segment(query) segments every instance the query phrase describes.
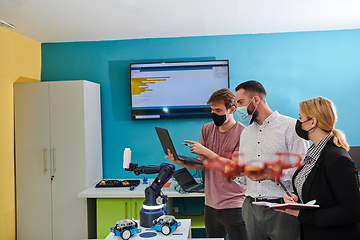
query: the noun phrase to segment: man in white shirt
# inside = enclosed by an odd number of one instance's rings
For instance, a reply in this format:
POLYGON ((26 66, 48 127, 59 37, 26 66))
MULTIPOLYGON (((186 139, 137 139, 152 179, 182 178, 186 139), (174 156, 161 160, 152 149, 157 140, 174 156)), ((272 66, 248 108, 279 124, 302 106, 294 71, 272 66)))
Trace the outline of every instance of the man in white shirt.
MULTIPOLYGON (((272 111, 267 104, 266 99, 266 92, 263 86, 258 81, 248 81, 240 84, 236 88, 236 100, 238 105, 237 109, 241 123, 250 124, 241 134, 239 152, 244 154, 243 161, 256 160, 267 161, 276 160, 275 152, 283 152, 296 153, 305 156, 306 151, 309 147, 308 142, 298 137, 295 131, 296 120, 280 114, 276 111, 272 111)), ((276 184, 271 176, 266 176, 262 175, 257 177, 252 176, 235 178, 234 180, 240 184, 246 185, 247 189, 245 193, 246 198, 244 202, 242 214, 245 222, 249 240, 287 240, 300 239, 300 226, 298 221, 295 217, 261 206, 252 205, 253 201, 264 201, 282 203, 284 192, 280 185, 276 184)), ((290 192, 292 191, 291 180, 291 175, 282 178, 281 181, 290 192)))

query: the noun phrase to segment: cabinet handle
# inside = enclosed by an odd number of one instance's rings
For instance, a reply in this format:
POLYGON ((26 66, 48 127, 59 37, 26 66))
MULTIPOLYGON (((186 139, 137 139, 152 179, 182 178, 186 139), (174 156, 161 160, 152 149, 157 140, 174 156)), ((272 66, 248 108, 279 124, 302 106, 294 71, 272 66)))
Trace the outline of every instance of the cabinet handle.
POLYGON ((46 150, 45 146, 43 150, 44 154, 44 172, 45 174, 47 170, 46 163, 46 150))
POLYGON ((52 166, 52 171, 51 180, 53 180, 55 176, 56 167, 55 164, 56 163, 55 158, 55 149, 53 146, 52 151, 53 152, 52 155, 53 155, 52 158, 53 156, 52 163, 53 163, 52 166))
POLYGON ((127 213, 127 202, 125 202, 125 218, 127 219, 128 218, 127 213))
POLYGON ((135 200, 135 219, 137 219, 137 202, 135 200))
POLYGON ((56 166, 55 163, 56 165, 55 154, 55 150, 56 150, 53 146, 53 173, 54 175, 56 170, 56 166))

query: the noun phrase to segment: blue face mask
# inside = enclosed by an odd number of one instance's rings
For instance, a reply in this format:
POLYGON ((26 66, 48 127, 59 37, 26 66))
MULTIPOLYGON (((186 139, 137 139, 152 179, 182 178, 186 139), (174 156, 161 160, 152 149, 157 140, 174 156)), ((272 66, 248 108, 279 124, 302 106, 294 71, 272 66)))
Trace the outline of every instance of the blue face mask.
POLYGON ((250 123, 257 106, 255 108, 253 112, 251 113, 253 114, 248 114, 248 110, 247 109, 250 103, 251 103, 253 99, 253 97, 247 106, 237 107, 237 112, 241 122, 248 125, 250 123))

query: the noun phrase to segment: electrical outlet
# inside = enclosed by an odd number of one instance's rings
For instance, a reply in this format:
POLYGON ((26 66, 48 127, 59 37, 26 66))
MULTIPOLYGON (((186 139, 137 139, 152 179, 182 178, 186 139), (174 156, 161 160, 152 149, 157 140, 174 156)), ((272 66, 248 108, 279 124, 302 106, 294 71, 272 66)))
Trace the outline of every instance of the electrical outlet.
POLYGON ((178 207, 173 207, 173 212, 179 212, 179 211, 178 207))

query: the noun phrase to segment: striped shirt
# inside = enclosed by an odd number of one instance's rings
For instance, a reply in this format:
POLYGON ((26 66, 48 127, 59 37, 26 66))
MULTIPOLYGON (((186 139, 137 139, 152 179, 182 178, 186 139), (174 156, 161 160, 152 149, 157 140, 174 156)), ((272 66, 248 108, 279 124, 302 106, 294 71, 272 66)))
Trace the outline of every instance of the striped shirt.
POLYGON ((303 203, 302 196, 302 188, 305 181, 308 176, 312 170, 320 156, 321 153, 323 149, 327 143, 331 138, 334 135, 331 131, 327 136, 322 139, 317 145, 313 144, 311 146, 308 150, 305 157, 305 163, 303 167, 296 176, 294 180, 294 184, 298 194, 301 203, 303 203))

